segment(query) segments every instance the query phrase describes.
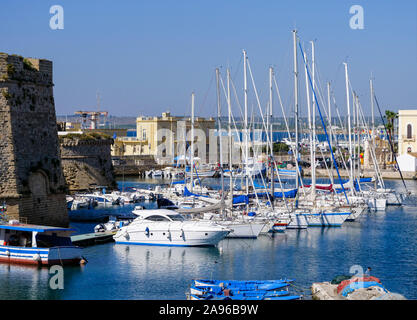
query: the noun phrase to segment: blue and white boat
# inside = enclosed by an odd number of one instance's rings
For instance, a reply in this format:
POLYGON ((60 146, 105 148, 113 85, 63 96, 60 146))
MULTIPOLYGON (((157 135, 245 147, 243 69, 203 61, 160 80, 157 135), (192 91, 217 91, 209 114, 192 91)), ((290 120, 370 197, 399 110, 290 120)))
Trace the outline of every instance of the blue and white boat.
POLYGON ((194 280, 188 296, 192 300, 291 300, 300 299, 303 297, 296 295, 290 295, 289 286, 293 280, 247 280, 204 280, 194 280))
POLYGON ((38 265, 45 266, 57 264, 63 265, 70 264, 79 264, 81 259, 82 248, 73 245, 71 239, 70 234, 76 230, 74 229, 56 227, 22 224, 16 220, 12 220, 8 223, 0 222, 0 262, 38 265))
POLYGON ((197 279, 193 281, 194 286, 221 286, 225 287, 232 286, 236 287, 237 286, 258 286, 259 288, 267 286, 281 284, 286 284, 291 283, 295 280, 289 279, 266 280, 217 280, 201 279, 197 279))

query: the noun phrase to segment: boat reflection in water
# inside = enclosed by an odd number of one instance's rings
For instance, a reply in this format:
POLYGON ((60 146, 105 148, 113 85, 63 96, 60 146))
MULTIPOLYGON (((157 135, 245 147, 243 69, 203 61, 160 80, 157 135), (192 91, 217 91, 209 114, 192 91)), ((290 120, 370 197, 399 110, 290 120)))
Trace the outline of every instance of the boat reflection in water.
MULTIPOLYGON (((184 293, 189 283, 189 277, 200 275, 209 275, 215 267, 220 259, 221 255, 221 251, 216 247, 179 247, 157 246, 121 246, 115 245, 113 248, 118 263, 123 264, 130 277, 137 276, 142 281, 148 281, 152 279, 157 283, 161 280, 162 282, 176 274, 177 280, 184 280, 176 285, 184 286, 184 293)), ((165 283, 164 286, 171 284, 165 283)), ((176 281, 167 281, 171 283, 176 281)))

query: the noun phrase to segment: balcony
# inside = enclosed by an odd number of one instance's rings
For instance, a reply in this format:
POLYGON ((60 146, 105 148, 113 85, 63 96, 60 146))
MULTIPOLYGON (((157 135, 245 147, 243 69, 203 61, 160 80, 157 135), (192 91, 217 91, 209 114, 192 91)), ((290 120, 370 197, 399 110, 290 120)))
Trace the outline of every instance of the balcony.
POLYGON ((402 141, 405 142, 414 142, 417 140, 415 139, 416 137, 417 136, 413 135, 409 138, 409 137, 406 136, 408 135, 402 135, 402 141))

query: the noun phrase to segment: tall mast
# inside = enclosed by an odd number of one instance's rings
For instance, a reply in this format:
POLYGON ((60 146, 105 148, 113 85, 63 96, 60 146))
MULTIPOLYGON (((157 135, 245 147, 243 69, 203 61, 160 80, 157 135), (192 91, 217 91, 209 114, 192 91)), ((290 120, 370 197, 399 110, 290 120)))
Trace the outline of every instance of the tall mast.
MULTIPOLYGON (((308 59, 305 52, 304 52, 303 56, 304 56, 305 64, 304 68, 305 70, 305 75, 306 95, 307 101, 308 121, 309 136, 310 144, 310 157, 311 167, 312 181, 313 179, 313 169, 315 165, 313 149, 314 149, 314 141, 312 129, 311 113, 310 92, 308 81, 308 75, 307 71, 308 59)), ((313 185, 311 185, 312 191, 313 189, 313 185)))
POLYGON ((227 69, 227 92, 228 114, 228 128, 229 156, 229 162, 230 184, 230 190, 231 208, 233 208, 233 183, 232 166, 233 168, 232 157, 233 143, 232 139, 231 120, 231 102, 230 81, 230 69, 227 69))
POLYGON ((220 89, 219 84, 219 68, 216 68, 217 91, 217 116, 218 114, 217 121, 219 145, 219 163, 221 175, 221 207, 220 211, 221 215, 223 215, 224 193, 224 186, 223 167, 223 163, 222 150, 223 152, 222 143, 221 124, 220 120, 221 112, 220 89))
POLYGON ((191 99, 191 146, 190 159, 190 163, 191 169, 190 167, 191 173, 191 192, 193 192, 193 186, 194 182, 193 178, 194 164, 194 102, 195 96, 194 92, 192 92, 191 99))
POLYGON ((247 195, 249 191, 248 189, 249 185, 248 176, 248 167, 247 169, 248 161, 248 150, 249 152, 248 143, 248 99, 247 78, 247 55, 245 50, 243 50, 244 68, 244 123, 245 145, 245 171, 244 169, 245 175, 246 189, 246 193, 247 195))
POLYGON ((372 138, 374 143, 375 141, 375 134, 374 136, 375 131, 375 127, 374 110, 374 96, 373 81, 371 77, 370 82, 370 92, 371 108, 372 126, 372 138))
MULTIPOLYGON (((296 162, 298 162, 298 74, 297 53, 297 30, 293 30, 294 62, 294 100, 295 122, 295 154, 296 162)), ((296 167, 296 188, 298 191, 299 185, 299 181, 298 170, 296 167)))
POLYGON ((352 122, 353 128, 353 151, 352 162, 351 162, 353 165, 353 173, 354 181, 356 181, 357 174, 356 169, 356 155, 357 157, 356 150, 356 129, 357 131, 356 124, 356 94, 352 89, 352 110, 353 124, 352 122))
POLYGON ((316 194, 316 139, 316 130, 315 103, 316 105, 315 96, 315 50, 314 41, 311 41, 312 51, 312 86, 313 90, 312 101, 312 135, 313 139, 312 162, 312 182, 311 186, 312 190, 312 194, 313 200, 315 200, 316 194))
POLYGON ((352 150, 351 129, 350 103, 349 84, 348 72, 348 68, 347 63, 344 63, 345 69, 346 92, 347 105, 348 131, 349 147, 350 167, 350 192, 353 197, 353 171, 352 150))
POLYGON ((357 154, 357 171, 358 181, 358 185, 360 188, 360 184, 359 183, 361 171, 360 172, 361 166, 360 156, 361 154, 360 150, 361 148, 361 139, 360 141, 361 136, 361 132, 359 118, 359 97, 360 96, 356 95, 356 114, 357 138, 357 149, 358 147, 357 154))
MULTIPOLYGON (((375 128, 374 109, 374 93, 372 76, 371 75, 370 84, 370 92, 371 108, 372 126, 371 130, 372 138, 372 148, 375 148, 375 128)), ((375 182, 374 184, 376 190, 377 188, 377 181, 376 177, 374 178, 375 182)), ((374 164, 375 174, 375 176, 377 175, 377 169, 374 164)), ((369 142, 368 145, 369 147, 369 142)))
MULTIPOLYGON (((330 88, 330 82, 327 83, 328 109, 328 113, 329 119, 328 119, 330 131, 329 142, 330 140, 330 146, 332 146, 332 138, 333 134, 332 127, 332 122, 331 107, 330 88)), ((333 161, 330 161, 331 170, 329 171, 331 172, 330 176, 331 184, 335 183, 334 182, 333 175, 333 161)))
MULTIPOLYGON (((275 168, 274 163, 275 163, 273 155, 273 147, 272 132, 273 110, 273 82, 272 84, 273 78, 273 69, 271 66, 269 69, 269 90, 270 88, 269 95, 269 116, 266 118, 271 120, 267 123, 270 127, 267 126, 267 130, 269 130, 269 139, 271 148, 269 157, 267 158, 270 158, 269 165, 270 163, 271 175, 271 206, 273 210, 274 208, 274 170, 275 168)), ((268 140, 267 138, 267 145, 269 145, 268 140)), ((267 135, 268 137, 268 132, 267 135)))

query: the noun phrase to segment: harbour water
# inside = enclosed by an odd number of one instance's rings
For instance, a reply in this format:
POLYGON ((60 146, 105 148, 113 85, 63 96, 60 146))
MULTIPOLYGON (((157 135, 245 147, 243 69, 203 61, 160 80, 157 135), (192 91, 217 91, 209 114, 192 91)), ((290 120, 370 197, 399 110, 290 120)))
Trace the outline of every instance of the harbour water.
MULTIPOLYGON (((64 289, 51 289, 49 285, 52 275, 47 268, 28 267, 17 265, 0 264, 0 299, 185 299, 185 294, 192 279, 199 278, 232 279, 274 279, 286 277, 295 279, 297 287, 304 290, 308 300, 309 288, 313 282, 330 281, 335 275, 348 274, 351 266, 358 265, 372 268, 372 275, 378 277, 388 290, 402 294, 409 299, 417 299, 417 205, 414 197, 401 207, 387 207, 387 211, 364 214, 357 222, 345 222, 341 228, 309 228, 305 230, 288 230, 284 233, 271 236, 261 236, 256 240, 236 239, 225 239, 216 247, 197 248, 117 245, 112 242, 85 248, 83 254, 89 262, 84 266, 64 267, 64 289)), ((79 233, 91 232, 97 223, 89 222, 71 222, 79 233)), ((119 182, 119 186, 142 185, 158 182, 153 180, 143 181, 133 180, 119 182)), ((402 190, 402 181, 386 181, 387 187, 402 190)), ((406 182, 410 191, 417 194, 417 183, 411 180, 406 182)), ((129 212, 133 206, 129 205, 114 210, 121 212, 129 212)), ((112 214, 111 210, 107 209, 103 214, 112 214)))

